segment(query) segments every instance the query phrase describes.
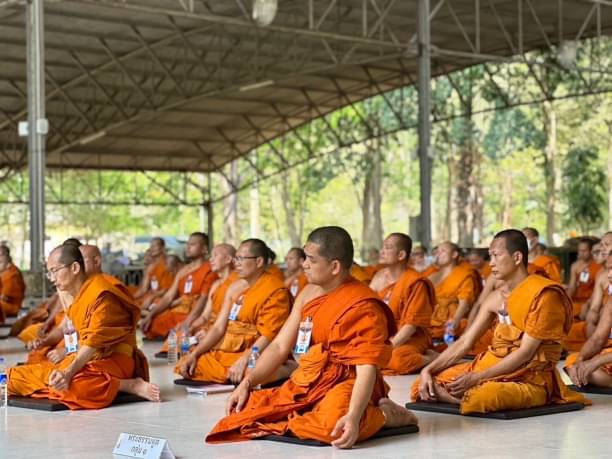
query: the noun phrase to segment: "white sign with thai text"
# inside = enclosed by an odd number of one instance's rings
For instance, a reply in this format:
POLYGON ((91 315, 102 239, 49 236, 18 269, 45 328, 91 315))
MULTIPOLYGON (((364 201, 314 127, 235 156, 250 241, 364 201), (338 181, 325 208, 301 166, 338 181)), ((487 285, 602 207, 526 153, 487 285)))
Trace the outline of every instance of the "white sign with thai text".
POLYGON ((128 433, 121 433, 113 451, 113 455, 123 456, 140 459, 176 459, 171 450, 167 440, 153 437, 128 433))

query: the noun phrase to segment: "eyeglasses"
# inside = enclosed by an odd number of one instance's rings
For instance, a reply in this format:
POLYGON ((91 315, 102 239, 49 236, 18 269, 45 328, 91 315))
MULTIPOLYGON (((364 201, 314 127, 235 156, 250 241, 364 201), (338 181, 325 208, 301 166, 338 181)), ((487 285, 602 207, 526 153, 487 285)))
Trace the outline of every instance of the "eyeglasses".
POLYGON ((49 269, 46 274, 46 277, 50 280, 51 280, 55 279, 58 272, 63 269, 69 267, 69 265, 61 265, 61 266, 49 269))
POLYGON ((241 264, 244 260, 251 259, 256 259, 260 257, 254 256, 235 256, 234 258, 234 262, 237 263, 241 264))

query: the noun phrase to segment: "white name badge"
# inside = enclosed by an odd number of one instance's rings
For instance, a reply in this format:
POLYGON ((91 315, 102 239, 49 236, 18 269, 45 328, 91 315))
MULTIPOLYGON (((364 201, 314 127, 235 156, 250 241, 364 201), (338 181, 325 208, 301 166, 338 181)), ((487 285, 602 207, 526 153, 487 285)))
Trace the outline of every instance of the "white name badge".
POLYGON ((159 287, 159 283, 157 279, 155 277, 151 279, 150 286, 151 290, 156 291, 157 291, 159 287))
POLYGON ((611 283, 608 287, 608 295, 611 296, 612 296, 612 285, 611 283))
POLYGON ((310 344, 312 332, 312 321, 303 321, 300 325, 298 336, 294 350, 295 354, 304 354, 308 351, 310 344))
POLYGON ((187 294, 191 293, 192 289, 193 280, 191 275, 189 275, 184 285, 183 293, 186 294, 187 294))
POLYGON ((237 300, 232 306, 231 310, 230 311, 229 320, 237 320, 237 318, 240 312, 242 306, 243 300, 243 296, 240 296, 237 300))
POLYGON ((579 278, 579 282, 583 283, 587 283, 589 281, 590 273, 587 271, 582 271, 580 274, 579 278))
POLYGON ((383 300, 385 304, 389 305, 390 300, 392 295, 392 291, 388 291, 383 300))
POLYGON ((145 436, 127 433, 121 433, 113 450, 113 455, 123 456, 127 457, 143 459, 176 459, 173 453, 167 440, 159 438, 145 436))
POLYGON ((291 285, 290 290, 291 295, 295 298, 297 296, 299 285, 297 280, 294 280, 291 285))
POLYGON ((78 335, 76 331, 72 332, 74 333, 68 334, 64 334, 64 341, 66 352, 67 354, 74 353, 78 351, 78 335))

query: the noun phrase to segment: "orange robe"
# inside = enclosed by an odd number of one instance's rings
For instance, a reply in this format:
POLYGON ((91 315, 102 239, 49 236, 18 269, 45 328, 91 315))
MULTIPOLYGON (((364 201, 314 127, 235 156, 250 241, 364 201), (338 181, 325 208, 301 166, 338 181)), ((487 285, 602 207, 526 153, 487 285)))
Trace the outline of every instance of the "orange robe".
POLYGON ((88 346, 96 349, 95 356, 72 378, 69 389, 60 393, 48 385, 49 376, 54 369, 63 371, 74 361, 76 353, 69 354, 57 366, 49 362, 16 367, 8 370, 9 381, 8 390, 10 395, 30 396, 36 398, 47 398, 60 401, 71 409, 98 409, 110 405, 118 393, 120 379, 126 379, 138 376, 148 379, 148 370, 144 356, 136 347, 136 325, 140 310, 126 288, 111 284, 103 275, 97 274, 87 278, 80 291, 67 313, 77 331, 79 347, 88 346))
POLYGON ((308 283, 308 280, 304 272, 301 272, 298 276, 294 276, 292 280, 287 284, 288 279, 287 278, 286 285, 293 299, 295 299, 298 295, 308 283))
POLYGON ((410 267, 396 283, 389 286, 382 290, 379 295, 389 306, 393 314, 398 330, 407 325, 417 326, 417 331, 403 344, 393 349, 392 356, 389 362, 385 367, 383 373, 389 375, 407 374, 416 372, 424 366, 424 354, 432 345, 428 329, 431 321, 431 317, 435 303, 435 292, 432 282, 410 267))
POLYGON ((163 256, 150 268, 149 279, 149 284, 147 293, 143 297, 139 299, 139 304, 143 304, 151 298, 157 291, 166 291, 171 287, 174 280, 174 274, 168 270, 165 256, 163 256))
MULTIPOLYGON (((571 352, 579 352, 588 339, 587 332, 587 322, 582 320, 574 320, 574 322, 567 337, 564 341, 563 345, 565 349, 571 352)), ((611 286, 604 286, 602 294, 602 305, 606 304, 610 295, 611 286)))
POLYGON ((351 276, 363 283, 367 285, 371 282, 372 278, 366 270, 362 267, 356 263, 353 263, 350 272, 351 276))
POLYGON ((533 263, 529 262, 528 265, 528 274, 530 275, 535 274, 544 277, 549 278, 548 274, 542 267, 538 266, 533 263))
MULTIPOLYGON (((291 302, 290 295, 283 282, 269 272, 264 272, 254 284, 235 298, 231 298, 232 303, 243 301, 236 320, 228 320, 226 331, 222 339, 209 351, 199 357, 192 379, 203 381, 217 382, 221 383, 227 381, 227 373, 229 369, 253 344, 261 336, 265 336, 268 340, 272 341, 281 328, 288 316, 291 302)), ((177 368, 183 363, 179 361, 177 368)))
MULTIPOLYGON (((511 373, 503 375, 483 381, 466 391, 461 400, 460 408, 462 414, 491 412, 504 410, 521 409, 551 404, 561 404, 574 402, 589 403, 583 396, 566 388, 556 368, 562 351, 561 342, 571 327, 571 301, 561 286, 543 277, 532 275, 523 280, 511 293, 507 300, 507 311, 513 324, 497 324, 492 343, 487 351, 477 356, 473 362, 458 364, 447 369, 435 376, 436 382, 444 387, 456 378, 469 372, 482 371, 491 367, 519 348, 524 333, 542 342, 532 359, 511 373)), ((413 401, 418 400, 419 379, 412 385, 411 396, 413 401)))
POLYGON ((386 267, 382 264, 373 264, 375 265, 370 265, 366 266, 363 268, 369 277, 372 279, 377 272, 386 267))
POLYGON ((486 262, 478 271, 481 277, 483 285, 483 287, 488 277, 491 275, 492 271, 490 266, 488 262, 486 262))
MULTIPOLYGON (((385 366, 391 355, 391 346, 388 340, 396 331, 392 314, 371 289, 354 279, 350 279, 333 291, 314 299, 304 306, 302 320, 310 316, 313 322, 311 344, 308 351, 299 361, 299 366, 281 387, 252 392, 246 405, 239 413, 232 414, 222 419, 207 436, 206 441, 212 443, 246 440, 272 434, 282 434, 289 433, 301 439, 313 439, 328 443, 332 441, 331 433, 338 420, 347 413, 356 376, 356 365, 374 365, 380 368, 385 366)), ((379 372, 370 399, 359 424, 358 441, 364 441, 381 429, 385 422, 381 409, 377 406, 380 398, 388 396, 388 388, 379 372)))
POLYGON ((22 304, 25 294, 25 284, 21 272, 16 266, 11 264, 7 269, 0 274, 0 282, 1 286, 0 295, 0 308, 2 311, 2 316, 0 322, 4 321, 4 316, 17 316, 22 304))
POLYGON ((545 271, 549 279, 555 282, 561 283, 561 264, 558 258, 553 256, 547 255, 540 255, 531 262, 536 266, 539 267, 545 271))
POLYGON ((437 265, 433 264, 430 264, 422 273, 422 274, 424 277, 428 277, 433 274, 439 271, 440 269, 437 265))
MULTIPOLYGON (((444 336, 446 324, 448 320, 452 319, 457 310, 459 301, 465 300, 473 304, 476 300, 482 289, 482 284, 477 270, 467 263, 461 263, 453 268, 449 275, 435 286, 436 299, 437 303, 432 314, 430 332, 433 339, 440 339, 444 336)), ((467 324, 467 320, 463 319, 456 329, 456 336, 460 336, 467 324)))
POLYGON ((283 272, 278 265, 274 264, 270 264, 266 269, 266 271, 283 281, 284 281, 285 277, 283 272))
POLYGON ((179 304, 171 308, 167 309, 153 318, 150 328, 145 334, 148 339, 152 339, 160 337, 164 338, 168 335, 169 331, 185 320, 191 309, 200 295, 207 295, 213 283, 218 277, 212 270, 209 262, 205 261, 197 268, 184 276, 179 280, 178 289, 180 297, 179 304))

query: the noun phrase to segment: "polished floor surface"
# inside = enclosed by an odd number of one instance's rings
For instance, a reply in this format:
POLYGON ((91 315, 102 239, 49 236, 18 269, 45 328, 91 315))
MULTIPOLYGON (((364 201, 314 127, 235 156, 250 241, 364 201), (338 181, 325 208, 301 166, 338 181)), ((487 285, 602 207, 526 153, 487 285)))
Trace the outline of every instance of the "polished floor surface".
MULTIPOLYGON (((257 441, 218 445, 205 445, 204 436, 222 415, 227 394, 204 396, 186 395, 185 389, 172 384, 173 374, 166 362, 151 357, 160 346, 155 343, 146 343, 143 348, 150 359, 152 380, 162 387, 163 403, 140 403, 113 407, 96 411, 79 411, 50 413, 9 407, 0 417, 0 458, 109 458, 120 432, 125 432, 167 438, 177 458, 264 458, 268 459, 335 458, 398 458, 403 457, 426 458, 585 458, 610 457, 610 431, 612 423, 612 396, 592 395, 594 405, 582 411, 510 421, 480 419, 438 414, 420 413, 420 434, 370 441, 358 446, 357 450, 343 451, 328 447, 318 448, 257 441)), ((24 360, 25 349, 17 339, 0 340, 0 354, 6 357, 10 365, 24 360)), ((387 378, 392 388, 391 398, 400 403, 408 402, 408 390, 415 376, 387 378)))

